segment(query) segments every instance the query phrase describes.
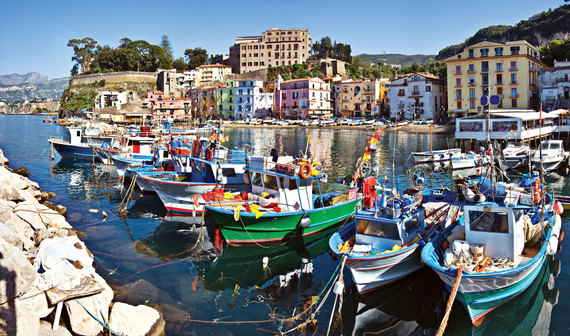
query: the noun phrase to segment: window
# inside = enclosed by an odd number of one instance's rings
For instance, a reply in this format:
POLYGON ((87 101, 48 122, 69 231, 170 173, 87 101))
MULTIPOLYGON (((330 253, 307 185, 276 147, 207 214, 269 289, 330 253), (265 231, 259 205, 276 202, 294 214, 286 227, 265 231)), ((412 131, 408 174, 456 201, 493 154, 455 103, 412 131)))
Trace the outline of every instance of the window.
POLYGON ((489 65, 488 61, 484 61, 481 63, 482 69, 483 72, 488 72, 489 70, 489 65))
POLYGON ((518 69, 517 68, 516 61, 511 61, 510 67, 509 69, 510 71, 514 71, 518 69))
POLYGON ((503 88, 501 87, 497 87, 497 94, 501 95, 502 93, 503 95, 503 88))
POLYGON ((514 97, 511 101, 512 108, 516 108, 517 106, 517 99, 515 98, 514 97))
POLYGON ((457 89, 456 92, 456 99, 460 100, 461 98, 461 89, 457 89))
POLYGON ((473 49, 469 49, 468 52, 468 56, 469 58, 473 58, 474 56, 474 51, 473 49))
POLYGON ((470 211, 468 215, 469 216, 470 228, 473 231, 479 231, 501 233, 509 233, 508 217, 507 213, 482 212, 478 211, 470 211))
POLYGON ((482 74, 482 85, 489 85, 489 83, 488 74, 482 74))
POLYGON ((284 91, 282 94, 282 99, 286 99, 286 94, 284 91))
POLYGON ((469 76, 469 85, 475 85, 475 83, 474 76, 469 76))
POLYGON ((470 90, 469 88, 469 95, 470 99, 475 99, 475 89, 471 88, 470 90))
POLYGON ((263 175, 263 179, 264 185, 266 189, 278 190, 278 185, 276 176, 270 175, 263 175))
POLYGON ((468 72, 471 73, 475 72, 474 68, 474 64, 469 64, 468 72))
POLYGON ((485 48, 486 49, 482 49, 480 50, 481 56, 482 57, 487 57, 488 55, 488 53, 489 49, 485 48))
POLYGON ((511 97, 516 97, 514 98, 518 97, 517 90, 517 88, 515 87, 513 88, 511 88, 511 97))
POLYGON ((394 240, 400 240, 398 229, 397 225, 390 223, 385 223, 377 221, 358 220, 357 225, 357 232, 362 234, 381 237, 394 240))
POLYGON ((496 74, 496 84, 502 84, 502 74, 496 74))
POLYGON ((511 76, 511 84, 516 84, 517 82, 517 78, 516 73, 512 73, 511 76))
POLYGON ((431 87, 430 86, 426 86, 426 92, 431 92, 431 87))
POLYGON ((502 63, 497 63, 496 66, 496 71, 502 71, 502 63))
POLYGON ((461 74, 461 66, 460 65, 456 65, 456 74, 461 74))
POLYGON ((503 47, 497 47, 493 49, 495 50, 495 56, 502 56, 503 54, 503 47))
POLYGON ((462 108, 462 104, 461 101, 458 101, 457 104, 457 109, 461 109, 462 108))
POLYGON ((475 101, 471 100, 473 101, 470 101, 470 109, 475 109, 475 101))

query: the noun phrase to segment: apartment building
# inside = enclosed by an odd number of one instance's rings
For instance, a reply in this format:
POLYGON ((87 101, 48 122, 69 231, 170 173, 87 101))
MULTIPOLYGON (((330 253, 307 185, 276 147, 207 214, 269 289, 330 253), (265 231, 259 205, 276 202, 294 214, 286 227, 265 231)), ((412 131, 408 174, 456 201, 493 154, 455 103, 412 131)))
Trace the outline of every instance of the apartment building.
POLYGON ((570 108, 570 61, 560 62, 554 61, 554 67, 549 67, 545 68, 545 72, 538 77, 540 98, 544 110, 549 111, 560 108, 564 108, 566 109, 570 108))
POLYGON ((180 98, 164 96, 161 92, 149 92, 148 97, 150 110, 153 117, 159 122, 162 120, 187 121, 192 119, 191 102, 191 98, 180 98))
POLYGON ((364 80, 346 80, 333 84, 334 111, 335 116, 340 117, 375 117, 375 106, 381 102, 382 89, 381 91, 382 84, 380 79, 366 79, 364 80))
POLYGON ((500 95, 501 103, 493 108, 518 109, 537 109, 539 100, 538 87, 538 75, 544 71, 545 65, 539 60, 538 48, 523 40, 502 43, 489 41, 483 41, 467 47, 460 53, 445 60, 447 64, 447 78, 449 90, 447 100, 450 111, 457 117, 475 114, 479 113, 483 108, 480 104, 480 98, 484 95, 500 95))
POLYGON ((107 107, 114 107, 118 110, 120 110, 122 106, 128 102, 127 95, 127 91, 123 90, 102 90, 97 94, 99 95, 95 102, 95 108, 99 109, 107 107))
POLYGON ((235 44, 229 49, 229 63, 235 73, 243 73, 283 65, 290 65, 298 63, 303 64, 307 61, 312 43, 311 36, 307 29, 285 29, 274 28, 264 31, 261 36, 251 36, 237 37, 235 44))
POLYGON ((285 118, 296 118, 324 117, 328 118, 332 117, 331 98, 330 85, 317 77, 312 78, 307 78, 282 81, 278 80, 277 87, 274 98, 276 115, 285 118))
POLYGON ((198 73, 195 80, 195 86, 209 86, 220 83, 223 83, 224 79, 232 74, 232 70, 231 66, 227 65, 217 64, 209 64, 200 66, 196 69, 198 73))
POLYGON ((403 75, 391 82, 388 96, 390 107, 390 118, 397 120, 433 120, 439 122, 443 120, 446 116, 447 106, 447 97, 446 82, 438 77, 428 73, 423 72, 403 75))
POLYGON ((225 119, 232 117, 235 117, 235 91, 238 85, 239 81, 235 79, 227 78, 223 85, 218 86, 217 91, 217 115, 218 115, 225 119))

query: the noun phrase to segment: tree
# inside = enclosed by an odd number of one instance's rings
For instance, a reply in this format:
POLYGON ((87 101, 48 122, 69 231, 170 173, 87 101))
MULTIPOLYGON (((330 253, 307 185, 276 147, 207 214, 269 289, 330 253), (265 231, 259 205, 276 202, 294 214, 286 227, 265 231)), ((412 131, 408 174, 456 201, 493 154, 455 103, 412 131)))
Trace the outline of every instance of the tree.
POLYGON ((187 64, 184 59, 185 58, 180 57, 173 61, 173 65, 175 69, 176 67, 177 72, 183 72, 186 67, 187 69, 187 64))
POLYGON ((172 46, 167 35, 162 35, 161 38, 161 42, 160 46, 164 49, 166 53, 170 55, 171 59, 173 57, 172 46))
POLYGON ((186 49, 184 52, 188 66, 190 69, 194 69, 198 67, 207 63, 208 58, 208 54, 206 50, 202 48, 198 47, 194 49, 186 49))
POLYGON ((560 40, 553 40, 547 45, 540 48, 541 60, 549 66, 553 66, 555 61, 564 61, 570 58, 570 39, 560 40))
POLYGON ((321 40, 314 43, 312 47, 312 54, 318 59, 327 58, 332 55, 333 48, 332 41, 330 37, 326 36, 322 38, 321 39, 321 40))
MULTIPOLYGON (((72 57, 72 61, 76 61, 81 69, 81 73, 87 73, 89 70, 89 66, 94 57, 95 57, 98 45, 97 46, 97 41, 89 37, 80 40, 78 39, 73 39, 69 40, 67 46, 73 48, 74 52, 74 56, 72 57)), ((78 72, 79 68, 74 66, 72 71, 78 72)))

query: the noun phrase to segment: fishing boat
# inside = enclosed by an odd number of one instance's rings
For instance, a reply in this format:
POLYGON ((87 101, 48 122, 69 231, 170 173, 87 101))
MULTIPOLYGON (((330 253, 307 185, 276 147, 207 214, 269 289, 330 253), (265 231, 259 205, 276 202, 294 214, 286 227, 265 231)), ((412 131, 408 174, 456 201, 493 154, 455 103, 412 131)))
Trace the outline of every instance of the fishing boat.
POLYGON ((533 192, 526 192, 523 186, 519 188, 482 177, 475 180, 481 193, 485 192, 485 197, 465 201, 462 206, 463 216, 426 244, 421 253, 422 261, 439 275, 451 293, 455 293, 465 308, 473 324, 478 325, 484 316, 526 290, 533 282, 539 273, 548 255, 556 254, 561 233, 561 205, 554 203, 551 195, 545 192, 538 179, 532 175, 527 175, 533 192), (527 204, 528 198, 530 193, 531 204, 527 204), (487 183, 487 188, 480 183, 487 183))
POLYGON ((153 148, 156 138, 126 135, 122 137, 114 139, 111 143, 92 144, 91 146, 93 150, 102 162, 106 164, 113 164, 112 156, 118 157, 129 158, 137 160, 152 160, 153 156, 153 148))
POLYGON ((427 239, 435 234, 435 230, 442 226, 449 225, 455 220, 459 211, 459 207, 450 204, 457 199, 456 193, 443 189, 424 191, 426 196, 421 198, 419 192, 415 192, 415 197, 407 194, 399 197, 392 197, 388 194, 382 194, 375 198, 374 206, 360 210, 355 214, 353 222, 344 226, 330 238, 329 244, 332 252, 340 256, 346 256, 346 265, 350 269, 353 281, 359 293, 363 294, 396 281, 414 272, 423 267, 420 256, 421 249, 427 239))
POLYGON ((88 143, 83 142, 83 127, 67 127, 70 134, 70 140, 68 141, 61 139, 52 138, 48 140, 53 148, 60 154, 61 158, 66 159, 71 159, 94 160, 94 153, 92 149, 88 143))
POLYGON ((466 154, 461 154, 457 156, 451 157, 451 166, 453 170, 457 170, 464 169, 474 168, 482 166, 487 162, 488 162, 487 158, 484 154, 474 153, 468 153, 466 154))
POLYGON ((546 172, 554 171, 561 167, 568 159, 568 152, 565 152, 563 146, 563 140, 547 140, 541 142, 539 149, 537 149, 532 157, 531 161, 536 168, 540 170, 542 169, 546 172))
POLYGON ((268 157, 251 157, 246 160, 246 167, 250 185, 249 192, 241 194, 230 200, 214 201, 207 204, 206 208, 229 245, 275 243, 282 242, 295 238, 311 235, 335 225, 353 215, 356 206, 360 199, 356 197, 356 190, 344 192, 321 194, 320 179, 324 176, 307 160, 294 158, 290 156, 273 156, 268 157), (313 183, 320 193, 313 196, 313 183))
POLYGON ((528 166, 530 156, 532 154, 529 146, 527 143, 517 142, 509 142, 505 148, 502 152, 502 158, 503 156, 502 165, 507 169, 513 169, 528 166))
POLYGON ((412 153, 414 157, 415 164, 431 163, 440 162, 444 162, 448 161, 453 157, 458 157, 461 153, 461 148, 455 148, 453 149, 449 149, 433 151, 417 152, 412 153))
POLYGON ((245 158, 249 156, 250 152, 243 150, 229 149, 215 143, 211 143, 205 140, 194 140, 191 155, 173 155, 175 172, 182 165, 191 171, 186 170, 181 180, 178 174, 151 174, 144 172, 137 174, 137 183, 144 183, 158 194, 167 211, 198 214, 202 213, 206 192, 215 189, 230 191, 244 191, 249 188, 244 179, 245 158))

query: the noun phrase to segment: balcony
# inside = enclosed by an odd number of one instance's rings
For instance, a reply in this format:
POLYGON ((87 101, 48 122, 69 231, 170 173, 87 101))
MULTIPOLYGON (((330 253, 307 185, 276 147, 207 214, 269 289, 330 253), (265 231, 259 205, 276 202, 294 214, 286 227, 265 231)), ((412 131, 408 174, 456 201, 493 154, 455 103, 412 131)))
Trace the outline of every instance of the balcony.
POLYGON ((470 86, 476 86, 476 82, 472 81, 473 82, 469 82, 468 85, 468 86, 472 87, 470 86))
POLYGON ((517 71, 518 69, 516 66, 515 67, 511 67, 510 66, 509 71, 517 71))
POLYGON ((509 96, 512 98, 518 98, 519 96, 519 94, 517 93, 513 93, 509 96))
POLYGON ((420 92, 418 91, 412 91, 411 95, 415 96, 416 95, 420 95, 420 92))
POLYGON ((482 84, 480 85, 484 86, 488 86, 489 85, 489 81, 488 80, 486 81, 482 81, 482 84))
POLYGON ((467 73, 471 74, 477 72, 473 69, 469 69, 468 68, 467 73))
POLYGON ((510 84, 514 85, 518 83, 517 82, 515 79, 515 81, 511 81, 510 84))
POLYGON ((461 75, 463 73, 460 71, 455 71, 456 76, 457 75, 461 75))
POLYGON ((489 68, 483 68, 482 67, 481 72, 488 72, 489 70, 489 68))
POLYGON ((496 83, 498 85, 502 85, 503 83, 503 81, 501 80, 497 80, 496 83))

